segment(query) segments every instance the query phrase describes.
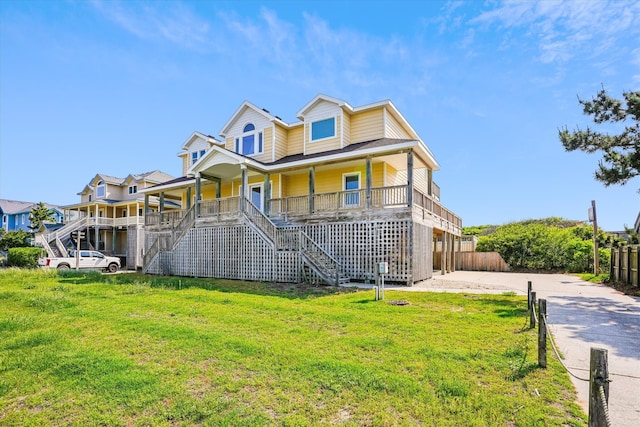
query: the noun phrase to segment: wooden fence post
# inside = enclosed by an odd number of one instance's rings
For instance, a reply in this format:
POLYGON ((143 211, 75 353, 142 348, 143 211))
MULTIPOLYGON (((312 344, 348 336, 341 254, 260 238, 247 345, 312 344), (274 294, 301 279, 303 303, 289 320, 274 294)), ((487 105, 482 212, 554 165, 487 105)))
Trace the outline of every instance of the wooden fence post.
POLYGON ((547 364, 547 357, 546 344, 547 340, 546 321, 546 299, 541 299, 540 298, 538 308, 538 363, 541 368, 546 368, 547 364))
POLYGON ((608 374, 608 358, 606 349, 596 348, 591 348, 590 357, 590 371, 589 404, 589 409, 588 426, 592 427, 605 426, 610 426, 608 408, 609 391, 608 374), (600 391, 600 387, 604 388, 604 402, 600 391))
POLYGON ((532 290, 531 295, 531 299, 530 320, 530 328, 534 328, 536 325, 535 309, 536 301, 536 292, 532 290))
POLYGON ((531 309, 531 298, 532 286, 532 282, 530 281, 528 281, 527 301, 528 305, 528 311, 532 310, 531 309))

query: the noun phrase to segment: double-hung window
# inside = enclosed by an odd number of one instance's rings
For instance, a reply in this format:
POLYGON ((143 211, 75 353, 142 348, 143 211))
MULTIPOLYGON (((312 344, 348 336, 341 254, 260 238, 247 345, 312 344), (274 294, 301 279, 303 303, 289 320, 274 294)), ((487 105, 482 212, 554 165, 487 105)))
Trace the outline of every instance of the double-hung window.
POLYGON ((240 154, 247 155, 252 155, 262 153, 264 149, 263 136, 263 132, 258 132, 253 124, 249 122, 243 129, 243 133, 241 137, 235 139, 235 151, 240 154))
POLYGON ((137 185, 132 185, 128 187, 128 192, 129 194, 133 194, 137 193, 137 185))
POLYGON ((311 125, 311 141, 315 141, 323 139, 335 137, 336 135, 336 121, 335 117, 326 119, 312 122, 311 125))
POLYGON ((203 157, 206 151, 207 150, 202 150, 198 151, 195 151, 191 153, 191 160, 192 164, 195 164, 199 159, 203 157))

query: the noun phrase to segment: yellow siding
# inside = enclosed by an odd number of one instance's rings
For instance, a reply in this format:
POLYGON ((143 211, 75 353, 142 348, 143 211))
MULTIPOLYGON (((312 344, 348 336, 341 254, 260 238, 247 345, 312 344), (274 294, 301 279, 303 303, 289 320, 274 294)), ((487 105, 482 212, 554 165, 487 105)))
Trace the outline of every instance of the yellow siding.
POLYGON ((273 160, 277 160, 284 157, 288 154, 287 151, 287 130, 282 127, 278 125, 275 125, 275 155, 273 160))
MULTIPOLYGON (((360 188, 366 188, 366 166, 363 161, 363 164, 355 167, 352 166, 327 170, 316 170, 315 177, 315 194, 343 191, 343 174, 352 173, 360 173, 360 188)), ((308 172, 306 169, 304 172, 282 176, 282 197, 290 197, 307 195, 309 191, 308 172)), ((377 163, 372 165, 372 187, 379 187, 385 186, 384 177, 385 163, 377 163)), ((275 180, 273 193, 275 198, 277 197, 276 186, 275 180)))
POLYGON ((315 193, 325 193, 343 191, 343 174, 348 173, 360 173, 360 188, 365 188, 365 179, 366 167, 364 163, 360 166, 354 167, 348 167, 323 171, 316 171, 315 193))
POLYGON ((232 195, 232 183, 230 182, 223 182, 221 186, 221 197, 231 197, 232 195))
POLYGON ((351 117, 351 134, 350 143, 355 143, 368 141, 378 139, 384 137, 384 125, 383 108, 371 110, 356 114, 351 117))
POLYGON ((230 151, 235 152, 235 138, 231 137, 227 137, 225 141, 225 148, 230 151))
MULTIPOLYGON (((259 161, 267 163, 272 161, 272 139, 273 133, 272 128, 266 128, 262 131, 263 135, 263 154, 251 155, 250 157, 255 159, 259 161)), ((258 138, 258 136, 255 137, 258 138)))
MULTIPOLYGON (((384 163, 374 163, 372 166, 372 187, 384 187, 384 163)), ((367 185, 363 181, 362 186, 364 187, 367 185)))
POLYGON ((351 137, 351 117, 350 115, 343 112, 342 116, 343 122, 343 146, 347 146, 350 145, 351 137))
POLYGON ((418 168, 414 170, 414 187, 420 191, 424 194, 428 194, 428 172, 426 168, 418 168))
POLYGON ((286 178, 286 184, 283 188, 283 197, 289 197, 307 195, 309 192, 308 176, 308 172, 294 175, 288 175, 286 178))
POLYGON ((311 154, 323 152, 341 148, 340 146, 341 126, 342 119, 339 115, 336 119, 336 136, 332 138, 329 138, 314 142, 311 142, 311 123, 307 123, 306 130, 307 128, 305 139, 307 141, 305 153, 307 154, 311 154))
POLYGON ((400 185, 398 182, 398 171, 390 165, 385 163, 386 177, 386 181, 384 185, 385 186, 391 186, 400 185))
POLYGON ((182 160, 182 175, 185 176, 188 169, 190 166, 188 162, 188 157, 185 153, 184 155, 180 155, 180 156, 182 160))
POLYGON ((391 138, 406 139, 410 139, 411 137, 409 134, 391 114, 387 110, 386 117, 386 124, 385 133, 386 137, 391 138))
POLYGON ((216 195, 216 190, 215 186, 211 186, 213 187, 202 188, 202 198, 203 200, 214 199, 216 195))
POLYGON ((286 147, 286 155, 302 154, 304 150, 304 127, 305 126, 302 125, 289 129, 287 138, 286 147))

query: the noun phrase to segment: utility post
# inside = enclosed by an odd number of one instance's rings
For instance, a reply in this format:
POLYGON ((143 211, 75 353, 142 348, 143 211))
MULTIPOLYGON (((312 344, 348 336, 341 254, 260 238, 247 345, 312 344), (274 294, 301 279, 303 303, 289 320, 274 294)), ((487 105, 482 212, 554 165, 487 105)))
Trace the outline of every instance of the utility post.
POLYGON ((599 254, 597 236, 598 231, 597 222, 596 207, 595 200, 591 201, 592 206, 589 210, 589 219, 593 224, 593 230, 594 252, 594 275, 598 276, 599 272, 599 254))

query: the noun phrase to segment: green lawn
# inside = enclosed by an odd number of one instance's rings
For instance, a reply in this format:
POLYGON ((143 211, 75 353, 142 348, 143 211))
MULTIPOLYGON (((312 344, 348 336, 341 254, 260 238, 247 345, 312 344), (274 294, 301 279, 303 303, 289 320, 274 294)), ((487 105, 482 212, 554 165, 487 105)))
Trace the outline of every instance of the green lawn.
POLYGON ((373 301, 373 291, 289 286, 216 280, 164 278, 136 274, 58 273, 10 269, 0 270, 0 425, 112 425, 253 425, 404 425, 471 426, 586 425, 586 417, 574 402, 575 394, 567 375, 556 360, 549 358, 547 370, 537 368, 536 330, 527 330, 526 301, 523 297, 386 291, 387 302, 373 301), (407 300, 409 305, 391 305, 389 300, 407 300))

